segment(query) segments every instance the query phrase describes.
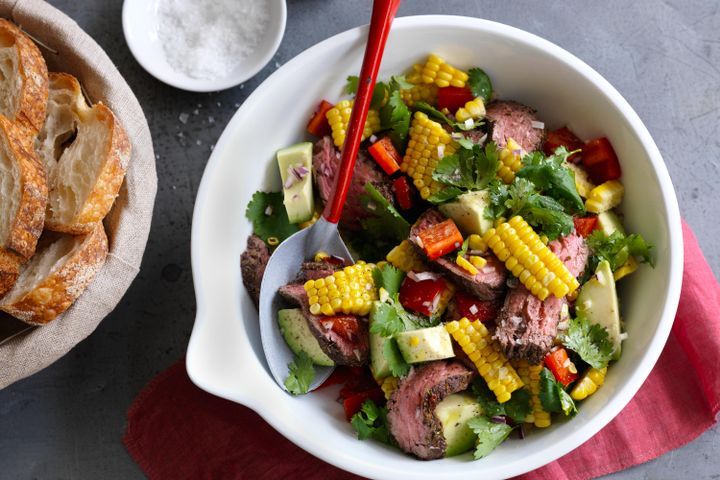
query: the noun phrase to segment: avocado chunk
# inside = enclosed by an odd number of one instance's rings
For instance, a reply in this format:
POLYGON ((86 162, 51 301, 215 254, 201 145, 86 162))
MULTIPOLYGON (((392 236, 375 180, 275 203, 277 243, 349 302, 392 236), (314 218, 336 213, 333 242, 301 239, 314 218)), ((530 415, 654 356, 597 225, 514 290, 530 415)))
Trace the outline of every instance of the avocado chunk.
POLYGON ((485 217, 485 212, 489 205, 489 192, 485 190, 464 193, 451 202, 439 206, 439 210, 454 221, 462 232, 466 234, 478 234, 482 235, 493 226, 493 221, 485 217))
POLYGON ((624 235, 625 231, 622 223, 618 215, 611 211, 606 211, 598 214, 598 228, 602 231, 608 236, 612 235, 614 232, 618 231, 624 235))
POLYGON ((312 181, 312 142, 303 142, 277 151, 277 159, 283 185, 284 203, 290 223, 301 223, 311 219, 314 212, 314 199, 312 181))
POLYGON ((482 414, 482 406, 475 400, 473 396, 467 393, 457 393, 448 396, 444 399, 436 406, 435 413, 441 424, 443 429, 443 434, 447 445, 445 457, 449 457, 461 454, 470 450, 474 447, 476 436, 467 424, 469 420, 482 414))
POLYGON ((435 327, 425 328, 401 332, 394 335, 401 353, 406 362, 411 364, 455 357, 450 336, 442 324, 435 327))
POLYGON ((390 338, 383 337, 378 334, 370 332, 369 336, 370 356, 371 364, 370 366, 374 379, 382 379, 391 375, 388 362, 383 351, 385 342, 390 340, 390 338))
POLYGON ((599 264, 593 277, 583 285, 576 301, 576 312, 586 317, 590 323, 597 324, 607 329, 608 339, 614 344, 614 359, 620 358, 621 350, 621 328, 618 301, 614 277, 608 261, 602 260, 599 264))
POLYGON ((322 366, 335 366, 334 362, 324 353, 315 337, 312 333, 306 319, 303 314, 301 309, 297 308, 293 309, 283 309, 278 311, 278 322, 280 330, 286 342, 292 351, 297 355, 302 351, 307 354, 314 364, 322 366))

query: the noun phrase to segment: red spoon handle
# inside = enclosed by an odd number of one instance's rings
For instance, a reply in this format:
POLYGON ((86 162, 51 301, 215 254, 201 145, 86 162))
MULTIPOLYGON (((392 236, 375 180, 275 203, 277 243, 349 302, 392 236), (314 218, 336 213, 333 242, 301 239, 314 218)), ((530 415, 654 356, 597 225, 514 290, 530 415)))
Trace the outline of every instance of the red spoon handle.
POLYGON ((333 199, 326 205, 323 215, 328 222, 338 223, 340 218, 351 181, 364 127, 372 97, 372 92, 375 84, 389 32, 399 4, 401 0, 374 0, 373 8, 367 43, 359 79, 358 89, 351 115, 345 142, 342 149, 340 166, 336 180, 333 199))

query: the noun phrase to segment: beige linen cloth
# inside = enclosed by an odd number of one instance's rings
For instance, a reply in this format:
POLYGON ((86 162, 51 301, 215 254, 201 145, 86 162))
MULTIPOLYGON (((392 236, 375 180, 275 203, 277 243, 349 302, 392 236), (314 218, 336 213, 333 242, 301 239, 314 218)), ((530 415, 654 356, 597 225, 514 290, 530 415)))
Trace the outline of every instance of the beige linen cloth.
POLYGON ((0 16, 12 20, 40 42, 58 52, 54 53, 40 46, 50 71, 70 72, 79 79, 92 102, 102 101, 111 108, 123 124, 132 143, 132 155, 123 187, 112 211, 104 222, 110 241, 110 252, 105 265, 88 289, 68 311, 50 324, 27 331, 0 346, 0 389, 5 387, 46 367, 68 352, 72 347, 92 333, 100 322, 116 307, 138 272, 149 233, 157 183, 151 136, 143 111, 133 93, 112 62, 96 42, 71 19, 55 8, 40 0, 0 0, 0 16))

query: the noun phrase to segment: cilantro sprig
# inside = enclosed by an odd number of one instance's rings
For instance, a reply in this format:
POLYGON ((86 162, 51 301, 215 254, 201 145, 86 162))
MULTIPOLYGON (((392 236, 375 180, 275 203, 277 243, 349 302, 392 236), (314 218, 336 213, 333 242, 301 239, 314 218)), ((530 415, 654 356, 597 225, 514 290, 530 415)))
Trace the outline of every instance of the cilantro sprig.
POLYGON ((607 330, 603 327, 597 324, 592 324, 583 316, 579 316, 578 318, 570 320, 568 330, 560 336, 560 339, 565 346, 578 354, 585 362, 598 369, 606 367, 612 358, 614 351, 614 347, 612 343, 609 339, 607 330))
POLYGON ((493 91, 492 83, 488 75, 480 68, 473 68, 468 71, 468 79, 467 84, 472 93, 475 97, 481 97, 485 103, 488 103, 491 99, 493 91))
POLYGON ((443 203, 452 199, 467 191, 483 190, 495 177, 499 164, 497 147, 494 142, 490 142, 484 147, 475 143, 469 146, 463 146, 454 154, 443 157, 438 164, 432 174, 432 178, 446 187, 438 193, 430 197, 429 201, 433 203, 443 203))
POLYGON ((259 191, 254 193, 246 209, 246 217, 253 223, 253 232, 267 243, 269 238, 274 237, 281 242, 299 230, 299 227, 295 224, 290 223, 283 201, 283 194, 279 192, 265 192, 259 191))
POLYGON ((496 423, 483 416, 478 416, 469 420, 467 424, 470 429, 477 435, 476 446, 474 453, 474 459, 477 460, 487 456, 509 436, 513 429, 511 426, 503 423, 496 423))
POLYGON ((522 423, 532 410, 531 403, 531 396, 527 389, 523 388, 512 393, 511 399, 504 403, 499 403, 496 398, 483 379, 477 377, 472 384, 472 390, 481 406, 484 414, 490 417, 497 416, 507 416, 517 423, 522 423))
POLYGON ((370 216, 361 220, 361 225, 365 231, 364 233, 372 238, 383 238, 398 243, 409 236, 410 225, 407 221, 381 193, 369 182, 364 187, 366 193, 360 197, 361 204, 370 216))
POLYGON ((564 389, 562 384, 556 380, 552 373, 545 367, 540 374, 540 391, 539 396, 544 409, 549 412, 563 413, 567 416, 573 416, 577 413, 577 409, 572 398, 564 389))
POLYGON ((365 440, 371 438, 386 444, 391 444, 391 437, 387 425, 387 412, 386 408, 377 406, 372 400, 366 400, 359 411, 351 417, 351 424, 355 429, 360 440, 365 440))
POLYGON ((581 214, 585 212, 584 203, 577 191, 573 172, 565 166, 567 159, 573 152, 568 152, 565 147, 559 147, 551 156, 545 156, 542 152, 536 151, 524 156, 522 160, 524 165, 517 173, 517 177, 526 178, 532 182, 539 191, 565 205, 567 212, 581 214))
POLYGON ((284 384, 290 393, 296 396, 307 393, 315 377, 315 372, 312 361, 306 352, 301 351, 288 366, 289 370, 288 376, 285 380, 284 384))
POLYGON ((612 270, 614 271, 623 266, 631 255, 637 258, 643 263, 648 263, 654 267, 654 262, 651 253, 653 245, 649 243, 639 234, 624 235, 621 231, 615 231, 609 236, 600 230, 596 230, 587 238, 587 242, 593 254, 590 260, 590 266, 585 270, 595 271, 595 268, 600 261, 607 260, 610 264, 612 270))
POLYGON ((425 113, 429 118, 442 124, 445 124, 449 126, 454 130, 459 131, 467 131, 475 129, 483 123, 476 121, 465 123, 467 122, 458 122, 441 112, 441 111, 425 102, 416 102, 414 105, 414 109, 425 113))

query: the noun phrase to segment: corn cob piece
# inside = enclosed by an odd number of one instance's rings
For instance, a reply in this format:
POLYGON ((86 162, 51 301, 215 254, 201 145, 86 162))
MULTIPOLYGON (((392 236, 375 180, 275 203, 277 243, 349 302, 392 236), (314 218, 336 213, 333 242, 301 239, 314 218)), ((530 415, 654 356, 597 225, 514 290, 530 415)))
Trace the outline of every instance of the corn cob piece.
POLYGON ((464 107, 458 109, 455 114, 456 120, 460 122, 464 122, 470 119, 480 119, 484 117, 486 112, 484 102, 481 97, 477 97, 472 100, 465 103, 464 107))
POLYGON ((408 145, 405 156, 400 166, 402 172, 407 173, 412 179, 422 198, 426 199, 441 190, 442 186, 432 178, 432 173, 441 157, 455 152, 456 148, 449 133, 438 123, 430 119, 423 112, 416 112, 410 129, 408 145))
POLYGON ((385 396, 386 400, 389 400, 391 395, 397 390, 398 386, 398 378, 390 376, 378 381, 379 385, 385 396))
POLYGON ((500 165, 497 174, 498 177, 502 179, 504 183, 509 184, 513 182, 515 175, 523 166, 521 158, 521 147, 517 142, 510 138, 508 138, 506 145, 499 153, 499 157, 500 165))
POLYGON ((566 162, 564 165, 572 171, 573 170, 576 189, 581 197, 587 199, 589 194, 597 186, 591 182, 587 173, 583 168, 577 165, 572 163, 566 162))
POLYGON ((522 381, 528 388, 531 394, 531 401, 532 413, 525 418, 525 422, 534 424, 537 428, 545 428, 551 426, 551 414, 544 410, 539 396, 540 390, 540 373, 543 369, 543 365, 531 365, 525 360, 521 360, 512 363, 522 381))
POLYGON ((420 76, 422 83, 429 84, 433 83, 439 87, 446 87, 450 86, 457 87, 464 87, 468 79, 468 75, 465 71, 460 70, 445 62, 445 60, 434 54, 430 54, 426 62, 421 68, 420 76))
POLYGON ((475 268, 479 270, 481 269, 487 264, 487 260, 483 257, 475 255, 471 255, 467 258, 469 258, 470 262, 475 268))
POLYGON ((446 280, 445 281, 447 288, 442 291, 433 315, 435 317, 440 317, 445 311, 450 302, 455 294, 456 288, 454 284, 446 280))
POLYGON ((309 309, 312 314, 330 316, 342 313, 364 316, 368 315, 372 306, 372 302, 379 297, 371 274, 376 265, 359 261, 354 265, 345 267, 344 269, 324 278, 313 280, 309 280, 303 285, 309 299, 309 309))
POLYGON ((438 87, 433 84, 418 84, 409 89, 402 89, 400 93, 402 100, 410 107, 414 106, 416 102, 425 102, 432 105, 437 102, 438 87))
POLYGON ((593 368, 589 369, 578 383, 572 390, 570 395, 575 400, 582 400, 595 393, 604 383, 607 371, 607 366, 601 369, 593 368))
POLYGON ((601 213, 609 210, 620 204, 624 195, 624 186, 618 180, 614 180, 605 182, 591 190, 587 198, 585 205, 587 211, 595 213, 601 213))
POLYGON ((634 257, 630 256, 624 264, 614 272, 614 280, 617 281, 634 272, 637 270, 639 265, 637 261, 634 257))
POLYGON ((456 258, 456 264, 468 273, 474 276, 478 274, 479 272, 478 268, 461 254, 458 254, 456 258))
POLYGON ((409 240, 403 240, 400 244, 395 247, 387 254, 386 259, 388 262, 398 269, 407 273, 411 271, 418 272, 427 270, 427 267, 423 261, 421 255, 409 240))
MULTIPOLYGON (((354 104, 354 100, 343 100, 327 112, 326 117, 331 128, 333 141, 336 147, 341 148, 345 140, 352 110, 354 104)), ((370 137, 381 128, 380 116, 377 110, 369 109, 362 136, 363 140, 370 137)))
POLYGON ((503 403, 509 400, 513 391, 520 389, 524 385, 514 368, 510 364, 498 345, 492 341, 490 331, 479 321, 470 322, 466 317, 458 321, 453 321, 445 324, 446 329, 462 349, 466 353, 497 398, 498 402, 503 403))
POLYGON ((483 238, 486 243, 506 266, 525 286, 536 297, 543 301, 551 293, 558 298, 562 298, 566 295, 575 291, 579 286, 579 282, 568 270, 560 259, 542 242, 540 238, 527 223, 519 216, 515 216, 509 221, 489 230, 483 238))

